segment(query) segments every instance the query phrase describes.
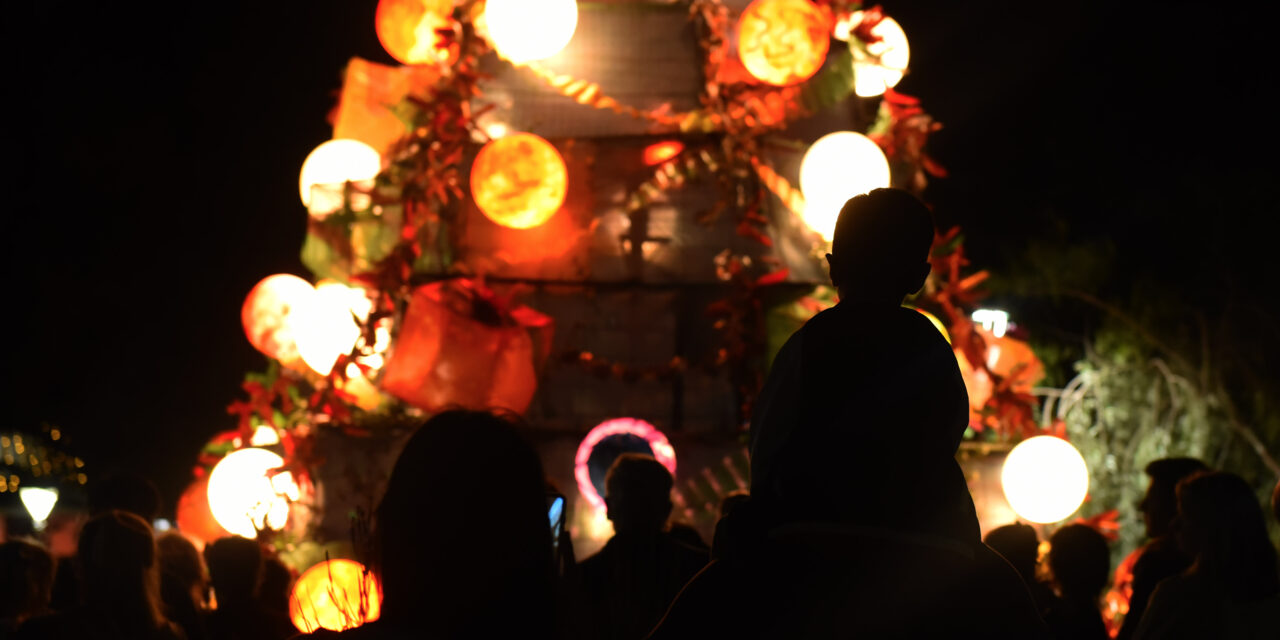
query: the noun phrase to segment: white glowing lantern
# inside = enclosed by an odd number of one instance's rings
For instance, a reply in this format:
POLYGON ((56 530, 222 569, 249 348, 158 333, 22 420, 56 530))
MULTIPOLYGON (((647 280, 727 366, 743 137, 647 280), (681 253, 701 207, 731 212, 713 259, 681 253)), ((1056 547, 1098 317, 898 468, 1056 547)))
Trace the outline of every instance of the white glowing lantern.
POLYGON ((31 487, 24 487, 19 490, 20 499, 34 522, 36 529, 43 529, 45 521, 58 500, 58 490, 53 488, 31 487))
POLYGON ((339 185, 346 182, 364 182, 373 180, 381 170, 381 157, 378 151, 364 142, 351 139, 335 139, 320 144, 307 156, 300 171, 299 188, 302 202, 310 211, 327 213, 342 208, 342 190, 334 189, 330 190, 312 189, 318 185, 339 185), (324 199, 313 202, 313 196, 324 199))
POLYGON ((487 26, 490 41, 500 56, 515 64, 521 64, 551 57, 560 52, 568 43, 574 34, 578 18, 578 8, 575 0, 487 0, 484 11, 484 19, 487 26))
POLYGON ((216 464, 209 477, 207 494, 211 513, 218 524, 232 534, 250 538, 256 537, 256 531, 266 529, 281 530, 287 523, 291 502, 299 499, 301 491, 289 471, 272 475, 268 473, 284 465, 284 459, 267 449, 247 448, 231 452, 216 464))
MULTIPOLYGON (((870 34, 878 38, 876 42, 860 43, 851 35, 840 39, 847 39, 852 53, 856 96, 871 97, 882 95, 888 88, 895 87, 903 77, 909 62, 909 45, 904 31, 896 21, 886 16, 870 30, 870 34)), ((865 12, 857 11, 851 14, 848 20, 837 27, 838 38, 846 31, 862 22, 865 12)))
POLYGON ((1037 436, 1021 442, 1008 455, 1002 468, 1001 481, 1004 494, 1012 509, 1023 519, 1037 523, 1053 523, 1065 519, 1078 509, 1087 494, 1089 483, 1088 471, 1084 460, 1074 446, 1062 439, 1051 436, 1037 436))
POLYGON ((318 284, 313 296, 305 301, 305 305, 297 310, 294 330, 299 355, 307 366, 321 375, 329 375, 340 356, 351 352, 361 334, 356 318, 365 319, 372 309, 372 304, 365 290, 332 282, 318 284))
POLYGON ((800 187, 806 204, 802 217, 807 225, 827 241, 831 241, 839 211, 848 199, 878 188, 888 187, 890 183, 890 168, 886 157, 878 145, 864 135, 849 131, 839 131, 824 136, 812 144, 803 157, 800 170, 800 187))

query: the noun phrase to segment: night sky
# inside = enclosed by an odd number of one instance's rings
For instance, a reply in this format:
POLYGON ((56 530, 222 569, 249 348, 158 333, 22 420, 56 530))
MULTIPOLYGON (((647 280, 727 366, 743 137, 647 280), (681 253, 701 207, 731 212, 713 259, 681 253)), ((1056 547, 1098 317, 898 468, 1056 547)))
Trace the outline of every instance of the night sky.
MULTIPOLYGON (((235 425, 223 408, 238 395, 243 374, 266 364, 243 337, 238 313, 245 293, 264 275, 285 271, 307 276, 297 258, 306 224, 295 181, 308 150, 331 136, 325 117, 334 104, 342 66, 351 55, 389 63, 373 32, 374 0, 272 1, 248 3, 169 3, 161 10, 132 3, 26 3, 7 17, 9 66, 6 147, 19 175, 9 182, 8 275, 17 288, 6 305, 9 408, 5 428, 35 431, 43 421, 63 427, 94 470, 137 468, 157 480, 172 509, 200 446, 212 434, 235 425)), ((898 89, 922 97, 925 107, 947 127, 934 138, 931 150, 952 173, 927 192, 941 223, 964 226, 975 267, 1012 268, 1031 243, 1110 243, 1117 257, 1107 285, 1119 292, 1150 281, 1184 291, 1189 308, 1240 302, 1260 305, 1276 317, 1269 287, 1271 238, 1263 228, 1276 212, 1268 189, 1275 183, 1273 111, 1262 96, 1274 81, 1263 46, 1265 19, 1189 3, 886 2, 884 9, 904 26, 912 46, 911 73, 898 89)), ((1031 302, 1006 301, 1032 330, 1071 332, 1081 327, 1048 326, 1053 315, 1031 302)))

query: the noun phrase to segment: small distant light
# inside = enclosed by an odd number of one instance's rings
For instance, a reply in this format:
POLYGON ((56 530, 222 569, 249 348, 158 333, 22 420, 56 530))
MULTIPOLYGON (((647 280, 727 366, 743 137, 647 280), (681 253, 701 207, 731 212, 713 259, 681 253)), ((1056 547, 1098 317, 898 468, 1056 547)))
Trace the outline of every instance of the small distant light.
POLYGON ((168 531, 173 528, 170 521, 161 517, 153 522, 153 530, 158 533, 168 531))
POLYGON ((489 138, 494 139, 502 138, 510 132, 509 126, 502 122, 492 122, 482 126, 485 133, 489 138))
POLYGON ((50 437, 54 440, 59 440, 61 436, 60 430, 55 428, 50 431, 50 437))
POLYGON ((83 460, 77 457, 74 459, 74 463, 77 468, 80 468, 84 466, 84 464, 83 460))
POLYGON ((85 473, 77 474, 77 479, 78 483, 83 485, 87 483, 87 477, 85 473))
POLYGON ((255 447, 268 446, 278 444, 280 441, 279 435, 275 428, 267 425, 261 425, 256 428, 251 437, 250 444, 255 447))
POLYGON ((1001 310, 991 309, 977 309, 972 313, 971 317, 973 321, 979 323, 984 329, 989 331, 997 338, 1004 336, 1007 330, 1009 317, 1007 312, 1001 310))

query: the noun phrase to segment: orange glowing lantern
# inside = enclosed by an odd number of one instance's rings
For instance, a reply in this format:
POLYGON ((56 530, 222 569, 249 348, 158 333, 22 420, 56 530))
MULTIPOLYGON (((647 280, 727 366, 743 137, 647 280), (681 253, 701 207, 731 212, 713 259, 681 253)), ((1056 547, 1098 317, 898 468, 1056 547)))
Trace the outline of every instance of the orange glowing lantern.
POLYGON ((379 0, 375 16, 375 28, 379 41, 387 52, 398 61, 407 65, 427 64, 447 61, 450 56, 449 50, 439 46, 440 38, 437 30, 449 27, 453 0, 379 0))
POLYGON ((538 136, 527 133, 517 133, 488 142, 477 155, 471 171, 471 187, 474 200, 484 215, 499 225, 519 229, 528 229, 545 223, 562 206, 567 190, 567 172, 565 164, 559 153, 550 143, 538 136))
POLYGON ((176 511, 176 525, 179 531, 197 546, 201 548, 208 543, 230 535, 214 518, 210 508, 207 492, 208 477, 197 480, 187 487, 179 499, 176 511))
POLYGON ((643 160, 646 165, 651 166, 659 164, 668 160, 680 154, 684 150, 684 145, 679 141, 669 140, 652 144, 646 147, 643 152, 643 160))
POLYGON ((295 328, 298 353, 302 360, 315 372, 325 376, 330 374, 340 356, 350 353, 361 336, 361 329, 356 319, 365 319, 373 308, 366 290, 356 287, 351 287, 335 282, 322 282, 315 289, 313 295, 298 312, 295 328))
POLYGON ((298 578, 291 593, 289 609, 290 618, 296 628, 306 634, 321 628, 336 631, 351 629, 379 618, 382 599, 380 586, 373 576, 359 562, 343 559, 336 559, 322 562, 309 568, 298 578))
POLYGON ((314 288, 306 280, 290 274, 275 274, 263 279, 250 291, 242 306, 242 324, 246 335, 251 344, 262 353, 287 365, 297 360, 299 356, 296 341, 296 311, 307 304, 314 295, 314 288))
POLYGON ((831 26, 827 16, 809 0, 755 0, 743 11, 738 24, 738 51, 742 64, 752 76, 763 82, 777 86, 791 85, 808 79, 823 65, 830 44, 831 26))

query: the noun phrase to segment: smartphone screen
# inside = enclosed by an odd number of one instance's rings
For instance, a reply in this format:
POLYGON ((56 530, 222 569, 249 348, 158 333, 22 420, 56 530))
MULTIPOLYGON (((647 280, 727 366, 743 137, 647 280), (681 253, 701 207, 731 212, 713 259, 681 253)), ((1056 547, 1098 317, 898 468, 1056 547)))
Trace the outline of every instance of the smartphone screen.
POLYGON ((565 498, 559 495, 555 495, 550 501, 548 509, 548 515, 549 523, 554 549, 557 545, 563 528, 563 517, 565 498))

